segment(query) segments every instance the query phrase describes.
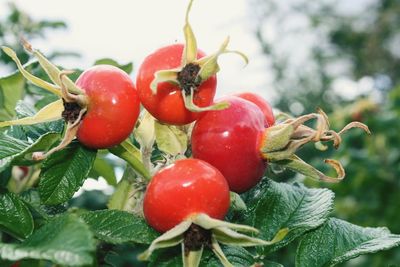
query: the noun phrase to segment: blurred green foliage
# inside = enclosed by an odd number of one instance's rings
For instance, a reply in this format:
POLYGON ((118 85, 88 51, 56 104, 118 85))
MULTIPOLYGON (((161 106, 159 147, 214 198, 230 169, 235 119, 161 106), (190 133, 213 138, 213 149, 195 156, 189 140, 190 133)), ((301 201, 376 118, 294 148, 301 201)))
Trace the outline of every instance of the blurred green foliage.
MULTIPOLYGON (((33 18, 12 2, 10 2, 6 5, 2 5, 8 7, 7 9, 6 16, 0 18, 0 44, 8 46, 14 49, 22 63, 26 63, 30 57, 24 50, 20 42, 20 38, 22 37, 28 40, 41 39, 45 39, 46 35, 50 30, 64 29, 68 28, 65 22, 60 20, 38 20, 33 18)), ((0 53, 0 67, 6 66, 15 69, 17 69, 11 58, 4 53, 0 53)), ((51 58, 68 55, 76 56, 76 53, 68 52, 59 52, 55 51, 47 57, 51 58)))
MULTIPOLYGON (((400 233, 400 103, 400 0, 348 1, 321 0, 317 1, 295 0, 289 2, 273 0, 252 0, 256 21, 255 32, 266 58, 270 65, 274 79, 274 88, 278 93, 273 107, 296 115, 315 111, 316 107, 321 107, 328 112, 333 129, 338 129, 353 120, 360 120, 369 126, 373 134, 369 136, 363 135, 360 130, 353 130, 343 137, 343 149, 319 152, 312 146, 305 147, 301 152, 302 158, 318 167, 323 168, 320 157, 339 159, 345 166, 347 176, 344 181, 336 185, 319 184, 305 180, 308 185, 330 187, 336 194, 334 216, 365 226, 386 226, 395 233, 400 233)), ((391 266, 400 262, 400 249, 395 249, 390 251, 362 257, 349 262, 345 266, 391 266)), ((300 179, 287 171, 274 178, 285 180, 300 179)), ((283 263, 289 257, 286 250, 280 254, 280 259, 283 263)), ((290 262, 286 262, 285 266, 290 266, 290 262)))

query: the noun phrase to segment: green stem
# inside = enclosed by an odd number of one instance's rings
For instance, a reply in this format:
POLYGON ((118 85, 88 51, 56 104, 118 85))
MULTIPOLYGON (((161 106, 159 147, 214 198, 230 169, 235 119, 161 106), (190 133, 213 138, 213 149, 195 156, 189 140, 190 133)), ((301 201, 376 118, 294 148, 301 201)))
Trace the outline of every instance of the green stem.
POLYGON ((140 152, 130 141, 126 140, 125 141, 118 145, 109 149, 110 152, 115 155, 123 159, 141 176, 147 180, 151 180, 151 176, 148 170, 144 165, 140 158, 140 152))

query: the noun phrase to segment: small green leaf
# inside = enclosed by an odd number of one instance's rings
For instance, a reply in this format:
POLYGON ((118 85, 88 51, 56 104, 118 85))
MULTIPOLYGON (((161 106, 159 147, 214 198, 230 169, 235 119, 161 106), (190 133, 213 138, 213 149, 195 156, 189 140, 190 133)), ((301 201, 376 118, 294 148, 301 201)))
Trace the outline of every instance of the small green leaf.
POLYGON ((96 151, 87 148, 83 146, 78 142, 72 142, 69 146, 62 150, 56 152, 49 156, 43 163, 40 176, 39 191, 42 202, 48 205, 54 205, 62 203, 70 199, 76 191, 80 188, 87 177, 93 165, 96 155, 96 151))
POLYGON ((57 264, 71 266, 91 265, 93 261, 93 253, 95 249, 95 243, 93 235, 86 224, 79 218, 75 215, 71 214, 61 216, 56 217, 43 226, 22 243, 16 244, 0 244, 0 257, 6 259, 14 261, 28 258, 35 259, 49 260, 57 264))
POLYGON ((296 267, 309 266, 333 266, 344 262, 363 254, 374 253, 380 251, 389 249, 400 245, 400 235, 391 234, 387 228, 379 228, 361 227, 335 218, 331 218, 323 225, 314 231, 307 233, 301 240, 297 249, 296 262, 296 267))
POLYGON ((274 182, 268 179, 264 179, 261 183, 248 193, 247 206, 244 223, 252 226, 260 230, 260 238, 266 240, 272 239, 279 229, 288 228, 289 232, 282 241, 271 246, 257 248, 261 254, 276 250, 286 245, 306 232, 319 226, 325 222, 332 208, 334 195, 329 189, 309 189, 301 185, 296 184, 292 185, 283 183, 274 182))
POLYGON ((99 210, 81 214, 81 217, 90 227, 93 232, 98 239, 114 244, 118 244, 126 242, 132 242, 144 244, 149 244, 160 235, 158 233, 147 225, 144 219, 124 211, 114 210, 99 210))
POLYGON ((5 231, 19 238, 25 238, 29 236, 32 232, 34 227, 33 220, 32 216, 29 210, 24 203, 18 196, 10 192, 5 193, 0 193, 0 227, 5 231))
POLYGON ((103 59, 96 60, 94 64, 95 65, 103 65, 103 64, 107 65, 111 65, 119 68, 124 71, 128 74, 131 74, 133 70, 133 63, 121 64, 114 60, 110 58, 101 58, 103 59))
POLYGON ((40 110, 33 116, 15 120, 0 122, 0 127, 4 127, 14 125, 29 125, 53 121, 60 119, 61 119, 61 115, 64 109, 63 101, 61 99, 56 101, 49 104, 40 110))
POLYGON ((185 132, 179 129, 178 127, 171 125, 162 124, 156 121, 155 124, 155 128, 156 142, 159 149, 163 152, 168 154, 175 155, 184 154, 187 148, 188 142, 188 138, 185 132))

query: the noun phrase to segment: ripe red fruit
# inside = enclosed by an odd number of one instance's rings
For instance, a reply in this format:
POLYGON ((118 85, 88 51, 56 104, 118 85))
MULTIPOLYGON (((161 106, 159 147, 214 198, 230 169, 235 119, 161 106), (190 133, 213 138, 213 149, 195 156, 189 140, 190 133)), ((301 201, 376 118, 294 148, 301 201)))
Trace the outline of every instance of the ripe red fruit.
POLYGON ((120 143, 127 138, 132 131, 139 115, 140 108, 140 104, 136 89, 128 74, 116 67, 108 65, 97 65, 83 72, 75 83, 82 89, 83 89, 88 99, 87 113, 81 121, 77 135, 78 140, 86 146, 93 148, 106 148, 111 147, 120 143))
POLYGON ((229 208, 230 202, 229 187, 223 175, 215 168, 209 164, 201 160, 195 159, 183 159, 177 161, 155 174, 148 186, 144 199, 144 216, 149 225, 160 232, 164 232, 174 227, 192 215, 204 213, 213 218, 219 219, 223 219, 229 208))
MULTIPOLYGON (((180 67, 182 63, 182 57, 184 46, 183 44, 175 44, 158 49, 145 59, 138 71, 136 83, 140 100, 144 107, 157 119, 162 122, 175 125, 183 125, 194 121, 200 116, 200 112, 190 112, 185 106, 181 91, 182 89, 177 85, 167 82, 159 83, 155 95, 151 90, 150 85, 153 81, 155 72, 162 70, 174 69, 180 67)), ((216 88, 216 76, 213 75, 198 86, 194 94, 194 104, 200 107, 204 107, 208 106, 212 103, 216 88)), ((198 50, 197 54, 197 58, 201 58, 205 56, 203 52, 198 50)))
POLYGON ((202 117, 197 120, 192 133, 192 147, 193 157, 204 160, 218 169, 224 176, 227 180, 231 190, 240 193, 246 191, 255 185, 261 178, 266 168, 267 164, 261 157, 259 149, 264 128, 264 115, 257 106, 250 102, 235 96, 229 96, 220 100, 230 102, 230 107, 223 110, 217 111, 207 111, 202 117))
POLYGON ((263 113, 265 118, 265 127, 267 127, 271 126, 275 124, 275 118, 273 113, 272 108, 268 102, 265 99, 258 95, 254 93, 249 92, 245 92, 243 93, 235 94, 235 96, 237 96, 253 103, 259 107, 263 113))

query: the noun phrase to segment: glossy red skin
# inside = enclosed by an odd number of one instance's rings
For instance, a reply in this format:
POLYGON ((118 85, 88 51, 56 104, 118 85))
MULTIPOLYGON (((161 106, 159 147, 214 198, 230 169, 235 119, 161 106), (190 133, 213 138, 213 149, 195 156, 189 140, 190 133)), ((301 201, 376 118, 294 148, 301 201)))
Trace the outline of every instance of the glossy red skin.
POLYGON ((265 118, 265 127, 273 126, 275 123, 275 118, 273 113, 272 108, 269 103, 265 99, 258 95, 254 93, 249 92, 245 92, 243 93, 235 94, 235 96, 237 96, 253 103, 259 107, 263 113, 265 118))
POLYGON ((204 160, 218 169, 224 176, 227 180, 231 191, 241 193, 248 190, 258 183, 266 169, 267 164, 261 157, 259 149, 264 129, 264 115, 257 106, 250 102, 235 96, 228 96, 219 101, 228 101, 230 104, 229 108, 218 111, 210 111, 204 114, 201 118, 197 120, 192 133, 192 149, 193 157, 204 160))
POLYGON ((128 74, 116 67, 108 65, 98 65, 88 69, 82 73, 76 82, 77 86, 84 90, 89 99, 88 110, 79 127, 77 135, 78 140, 87 147, 94 148, 108 148, 117 145, 126 139, 132 131, 137 120, 140 110, 140 104, 136 89, 128 74))
MULTIPOLYGON (((157 119, 162 122, 175 125, 182 125, 190 123, 196 120, 201 114, 197 112, 191 112, 185 108, 184 102, 181 93, 180 87, 167 82, 159 83, 158 86, 157 94, 153 94, 151 90, 150 85, 154 78, 154 72, 161 70, 165 70, 177 68, 181 66, 182 54, 184 46, 181 44, 173 44, 159 49, 145 58, 138 71, 136 83, 140 100, 144 107, 157 119)), ((215 94, 216 86, 216 76, 214 75, 202 83, 197 89, 194 95, 194 103, 198 106, 202 107, 209 106, 212 102, 215 94)), ((202 51, 198 51, 197 58, 206 56, 202 51)))
POLYGON ((229 187, 223 175, 215 168, 206 162, 196 159, 183 159, 177 161, 155 174, 148 186, 144 199, 144 216, 149 225, 160 232, 165 232, 177 225, 189 217, 196 214, 204 213, 213 218, 219 219, 223 219, 229 209, 230 201, 229 187))
POLYGON ((9 267, 18 267, 21 265, 19 264, 21 263, 17 262, 15 263, 9 267))

